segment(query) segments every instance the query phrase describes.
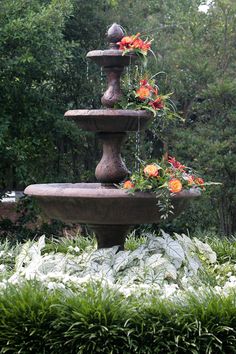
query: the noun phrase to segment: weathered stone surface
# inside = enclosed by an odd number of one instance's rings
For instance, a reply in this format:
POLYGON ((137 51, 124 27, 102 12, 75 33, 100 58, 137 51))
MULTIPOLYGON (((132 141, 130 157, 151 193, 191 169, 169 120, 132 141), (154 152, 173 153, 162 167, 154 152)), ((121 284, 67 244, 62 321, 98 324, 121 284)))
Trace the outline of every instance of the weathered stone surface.
MULTIPOLYGON (((161 215, 157 206, 158 199, 155 194, 149 193, 138 192, 130 194, 123 190, 110 186, 104 186, 99 183, 77 183, 73 184, 67 183, 61 184, 39 184, 28 186, 25 190, 25 194, 30 195, 37 200, 46 214, 51 218, 58 219, 67 222, 73 222, 89 224, 119 225, 131 225, 159 223, 161 215)), ((175 208, 173 217, 176 217, 185 207, 188 201, 193 198, 199 197, 202 193, 197 189, 185 190, 173 196, 173 203, 175 208)))
POLYGON ((126 133, 99 133, 98 136, 102 141, 103 145, 103 155, 101 160, 96 168, 95 175, 98 181, 102 183, 118 183, 124 180, 129 174, 129 172, 124 163, 121 157, 120 151, 121 149, 121 145, 126 136, 126 133))
POLYGON ((65 113, 65 117, 68 119, 73 119, 78 126, 82 129, 86 131, 103 132, 125 132, 143 130, 152 119, 153 117, 152 113, 144 110, 132 110, 110 109, 100 109, 96 110, 70 110, 65 113))

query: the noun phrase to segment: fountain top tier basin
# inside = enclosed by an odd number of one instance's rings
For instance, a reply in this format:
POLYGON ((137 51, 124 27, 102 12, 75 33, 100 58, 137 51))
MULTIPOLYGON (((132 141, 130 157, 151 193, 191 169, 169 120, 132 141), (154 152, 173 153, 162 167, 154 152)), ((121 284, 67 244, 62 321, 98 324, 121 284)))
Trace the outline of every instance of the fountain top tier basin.
POLYGON ((123 55, 122 51, 118 49, 107 49, 105 50, 94 50, 87 53, 87 58, 88 58, 95 62, 98 66, 106 68, 107 67, 123 67, 128 66, 132 63, 137 59, 136 55, 132 54, 127 55, 123 55))
POLYGON ((115 132, 138 131, 144 129, 149 121, 152 119, 152 113, 144 110, 135 111, 135 110, 108 109, 107 109, 99 109, 95 110, 71 110, 66 112, 65 115, 66 118, 73 119, 78 126, 82 129, 86 131, 103 132, 115 132))
MULTIPOLYGON (((37 200, 44 211, 50 218, 57 219, 67 222, 73 222, 91 224, 122 225, 131 225, 155 223, 159 223, 162 218, 157 205, 158 199, 155 194, 149 193, 138 192, 131 194, 126 191, 110 186, 104 186, 99 183, 76 183, 74 184, 66 183, 64 184, 45 184, 31 185, 26 188, 25 194, 32 196, 37 200)), ((174 206, 175 216, 179 214, 184 209, 187 201, 202 195, 198 189, 189 189, 172 196, 172 202, 174 206)))
POLYGON ((119 47, 119 42, 124 36, 124 32, 121 26, 115 23, 107 30, 107 39, 109 43, 110 49, 102 50, 94 50, 87 53, 87 58, 92 60, 98 65, 105 68, 107 67, 111 68, 114 67, 121 68, 129 65, 136 59, 136 55, 129 54, 124 56, 122 51, 118 49, 119 47))

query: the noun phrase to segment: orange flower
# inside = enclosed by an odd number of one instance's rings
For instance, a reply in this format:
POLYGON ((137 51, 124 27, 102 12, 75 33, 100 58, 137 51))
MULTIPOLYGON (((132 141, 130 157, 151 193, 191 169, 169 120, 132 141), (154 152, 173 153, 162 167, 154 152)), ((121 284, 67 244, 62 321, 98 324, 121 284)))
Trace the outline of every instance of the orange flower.
POLYGON ((142 50, 145 54, 149 50, 151 46, 151 42, 146 40, 144 42, 140 37, 140 33, 135 34, 137 35, 130 36, 126 36, 122 38, 120 42, 116 43, 119 45, 119 49, 122 50, 133 50, 138 49, 142 50))
POLYGON ((136 95, 140 98, 138 99, 145 100, 150 96, 150 92, 149 88, 145 87, 146 86, 142 86, 136 91, 136 95))
POLYGON ((142 50, 144 52, 148 52, 146 51, 150 50, 151 46, 151 42, 149 42, 145 41, 145 42, 141 39, 140 38, 136 38, 134 41, 134 42, 132 46, 133 48, 142 50))
POLYGON ((144 43, 142 39, 138 38, 137 38, 133 41, 132 46, 132 48, 138 49, 142 49, 144 43))
POLYGON ((139 49, 143 51, 144 52, 148 52, 146 51, 150 50, 151 46, 151 42, 146 40, 147 41, 143 41, 141 38, 137 38, 141 35, 138 33, 135 37, 132 45, 130 46, 135 49, 139 49))
POLYGON ((158 110, 160 110, 164 108, 164 103, 161 97, 157 97, 154 101, 149 102, 149 105, 151 105, 153 109, 158 110))
POLYGON ((131 36, 126 36, 122 38, 120 42, 116 43, 119 44, 120 47, 118 48, 121 50, 125 50, 130 48, 133 42, 133 37, 131 36))
POLYGON ((158 95, 158 90, 157 88, 150 85, 146 79, 142 79, 141 81, 140 79, 140 84, 141 86, 145 86, 147 88, 153 93, 155 94, 153 95, 158 95))
POLYGON ((146 51, 150 50, 151 46, 151 41, 147 42, 146 40, 145 43, 144 41, 141 49, 143 49, 141 50, 148 52, 146 51))
POLYGON ((126 189, 130 189, 134 188, 134 184, 129 180, 128 180, 124 183, 123 188, 126 189))
POLYGON ((168 187, 171 193, 177 193, 181 191, 182 189, 182 184, 180 180, 176 178, 174 178, 170 180, 168 184, 168 187))
POLYGON ((147 165, 144 169, 144 174, 149 177, 157 177, 159 173, 158 167, 156 165, 150 164, 152 165, 147 165))
POLYGON ((191 175, 187 177, 188 186, 189 184, 190 186, 194 184, 194 176, 191 176, 191 175))
POLYGON ((134 42, 137 40, 140 35, 140 33, 135 34, 137 35, 130 36, 126 36, 122 38, 120 42, 116 43, 120 46, 119 49, 122 50, 132 49, 133 47, 134 42))
POLYGON ((198 177, 199 178, 195 178, 194 182, 196 182, 194 183, 198 185, 203 189, 205 189, 204 184, 204 180, 202 178, 198 177))

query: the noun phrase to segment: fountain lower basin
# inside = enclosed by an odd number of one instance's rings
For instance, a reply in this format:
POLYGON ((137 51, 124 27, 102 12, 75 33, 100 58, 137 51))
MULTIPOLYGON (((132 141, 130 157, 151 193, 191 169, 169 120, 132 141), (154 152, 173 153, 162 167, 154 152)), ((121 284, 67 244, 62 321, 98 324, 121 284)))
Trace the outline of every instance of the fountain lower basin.
MULTIPOLYGON (((112 186, 111 187, 105 186, 99 183, 67 183, 63 184, 44 184, 30 185, 25 190, 25 194, 33 197, 39 204, 45 213, 51 218, 61 220, 65 222, 93 224, 96 225, 131 225, 159 223, 161 219, 161 215, 158 209, 157 204, 158 200, 155 194, 150 193, 136 192, 132 194, 112 186)), ((197 189, 190 189, 181 192, 172 196, 172 200, 174 207, 174 212, 173 217, 176 217, 186 206, 186 201, 200 196, 201 192, 197 189)))

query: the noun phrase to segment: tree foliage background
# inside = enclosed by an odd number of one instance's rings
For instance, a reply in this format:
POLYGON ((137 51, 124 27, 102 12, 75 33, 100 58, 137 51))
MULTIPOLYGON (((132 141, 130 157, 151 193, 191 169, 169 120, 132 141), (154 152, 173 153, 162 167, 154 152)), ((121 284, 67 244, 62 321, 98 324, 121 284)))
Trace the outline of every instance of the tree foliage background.
MULTIPOLYGON (((0 190, 22 189, 30 183, 94 181, 93 172, 101 154, 99 143, 95 135, 83 132, 73 123, 63 118, 65 110, 76 108, 99 108, 101 94, 106 82, 98 67, 86 61, 86 54, 89 50, 105 48, 105 31, 112 22, 118 22, 130 33, 140 33, 154 38, 153 48, 158 60, 150 59, 150 68, 153 73, 165 72, 158 76, 158 82, 163 91, 174 92, 173 97, 179 111, 184 118, 183 122, 168 124, 161 135, 153 124, 141 137, 141 158, 157 158, 163 153, 161 140, 172 155, 200 171, 207 180, 222 182, 222 186, 215 188, 198 202, 189 207, 185 215, 175 221, 174 227, 195 229, 200 228, 211 229, 228 235, 236 232, 236 80, 235 76, 236 56, 236 4, 234 0, 214 0, 207 13, 198 11, 199 5, 206 3, 200 0, 125 0, 0 0, 0 190)), ((136 148, 135 135, 131 135, 123 151, 129 168, 133 167, 136 148)))

